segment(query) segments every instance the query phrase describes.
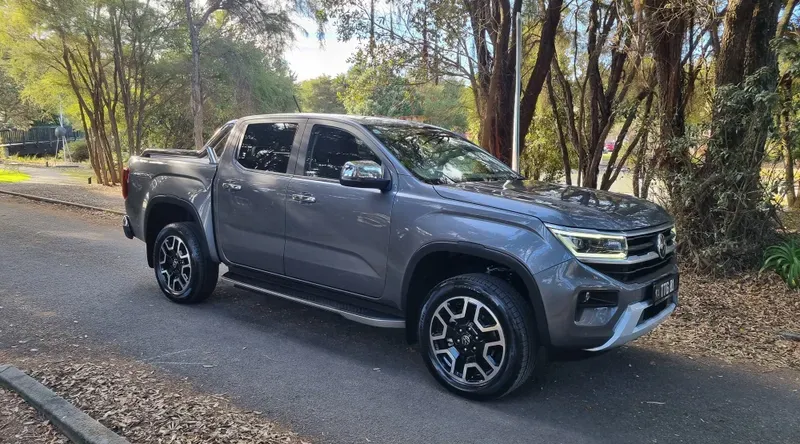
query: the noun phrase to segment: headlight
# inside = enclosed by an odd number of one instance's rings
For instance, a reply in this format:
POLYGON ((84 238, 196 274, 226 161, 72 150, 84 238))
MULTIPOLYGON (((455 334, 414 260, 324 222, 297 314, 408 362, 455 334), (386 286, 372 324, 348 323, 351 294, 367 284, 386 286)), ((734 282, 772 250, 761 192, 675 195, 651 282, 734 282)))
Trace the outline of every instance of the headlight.
POLYGON ((548 229, 579 259, 627 259, 627 241, 625 236, 612 234, 586 231, 548 225, 548 229))

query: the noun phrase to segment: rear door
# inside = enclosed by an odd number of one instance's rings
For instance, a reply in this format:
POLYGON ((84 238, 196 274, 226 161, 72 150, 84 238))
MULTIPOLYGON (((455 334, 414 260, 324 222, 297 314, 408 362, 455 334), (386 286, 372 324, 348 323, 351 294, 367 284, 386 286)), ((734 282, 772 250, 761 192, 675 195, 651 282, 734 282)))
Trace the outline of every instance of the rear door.
POLYGON ((285 229, 286 189, 295 166, 300 141, 306 119, 284 118, 248 120, 238 133, 232 134, 233 142, 229 144, 220 160, 214 191, 217 241, 222 256, 227 262, 273 273, 284 273, 283 258, 285 242, 285 229))
POLYGON ((356 126, 337 122, 310 119, 307 124, 303 152, 298 159, 297 174, 290 183, 286 205, 287 216, 285 266, 287 275, 308 281, 376 298, 381 296, 385 283, 391 212, 395 193, 394 189, 386 192, 375 189, 344 187, 339 182, 339 175, 344 162, 356 160, 374 160, 389 170, 390 165, 370 139, 356 126))

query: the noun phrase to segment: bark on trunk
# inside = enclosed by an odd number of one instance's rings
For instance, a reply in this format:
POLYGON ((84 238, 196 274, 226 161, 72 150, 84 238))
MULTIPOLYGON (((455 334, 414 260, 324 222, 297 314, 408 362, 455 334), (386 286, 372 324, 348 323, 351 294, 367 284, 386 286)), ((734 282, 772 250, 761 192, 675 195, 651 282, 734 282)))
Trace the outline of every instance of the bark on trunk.
MULTIPOLYGON (((683 70, 681 52, 687 29, 686 15, 679 6, 675 8, 671 0, 645 0, 649 10, 648 35, 653 51, 659 95, 659 121, 660 139, 655 154, 669 176, 677 174, 687 154, 687 152, 670 150, 670 146, 674 139, 685 136, 685 131, 683 70)), ((673 188, 672 183, 667 186, 673 188)))
POLYGON ((794 185, 794 162, 792 150, 794 145, 793 141, 792 126, 793 125, 791 113, 792 87, 793 80, 792 76, 787 73, 781 77, 780 83, 781 111, 779 116, 784 167, 784 181, 786 192, 787 205, 791 207, 795 206, 797 200, 794 185))
POLYGON ((557 103, 552 83, 552 75, 547 75, 547 86, 548 96, 556 124, 557 133, 559 142, 559 146, 562 157, 562 163, 564 170, 564 176, 566 185, 572 185, 571 174, 571 167, 566 139, 559 115, 557 103))

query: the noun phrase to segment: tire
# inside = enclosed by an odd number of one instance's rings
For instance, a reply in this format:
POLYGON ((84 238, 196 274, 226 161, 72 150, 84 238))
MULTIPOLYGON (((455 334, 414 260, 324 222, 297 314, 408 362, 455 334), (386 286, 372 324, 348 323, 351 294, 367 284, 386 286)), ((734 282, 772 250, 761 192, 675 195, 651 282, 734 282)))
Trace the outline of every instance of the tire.
POLYGON ((161 230, 156 238, 153 250, 153 261, 156 279, 162 292, 171 300, 176 303, 189 304, 202 302, 209 297, 215 288, 218 279, 219 265, 210 258, 199 227, 195 222, 180 222, 167 225, 161 230))
POLYGON ((499 278, 484 274, 465 274, 445 280, 431 290, 421 311, 418 331, 421 353, 428 369, 437 381, 450 391, 467 398, 478 400, 496 399, 512 392, 531 379, 537 362, 538 341, 533 312, 528 302, 507 282, 499 278))

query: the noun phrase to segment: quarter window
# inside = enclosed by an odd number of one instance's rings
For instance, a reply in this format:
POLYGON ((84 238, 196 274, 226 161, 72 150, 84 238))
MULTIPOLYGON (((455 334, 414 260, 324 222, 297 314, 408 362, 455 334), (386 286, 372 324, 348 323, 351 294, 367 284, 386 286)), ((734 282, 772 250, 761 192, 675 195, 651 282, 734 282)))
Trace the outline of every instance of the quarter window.
POLYGON ((290 155, 298 124, 292 123, 256 123, 248 125, 241 146, 237 155, 237 160, 243 167, 254 170, 287 173, 290 155))
POLYGON ((380 160, 363 141, 349 132, 335 128, 321 125, 315 125, 310 136, 308 152, 306 156, 305 167, 305 175, 315 177, 334 179, 339 179, 341 170, 344 164, 349 161, 364 160, 370 160, 380 164, 380 160))

